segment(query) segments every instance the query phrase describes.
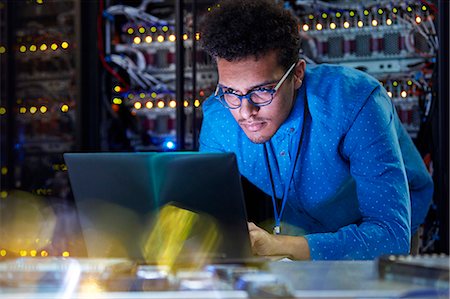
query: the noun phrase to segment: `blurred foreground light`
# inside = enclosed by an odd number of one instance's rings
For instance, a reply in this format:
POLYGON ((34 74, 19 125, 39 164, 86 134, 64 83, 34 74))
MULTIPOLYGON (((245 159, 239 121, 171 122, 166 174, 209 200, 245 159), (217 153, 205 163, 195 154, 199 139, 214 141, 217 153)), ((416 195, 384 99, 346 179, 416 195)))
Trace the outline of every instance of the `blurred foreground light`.
POLYGON ((139 102, 135 102, 134 104, 134 108, 137 110, 141 109, 142 108, 142 104, 139 102))
POLYGON ((67 49, 69 47, 69 43, 65 41, 61 43, 61 47, 64 49, 67 49))
POLYGON ((200 105, 200 102, 197 98, 194 102, 194 106, 197 107, 201 106, 200 105))
POLYGON ((148 101, 148 103, 147 101, 145 105, 147 109, 149 109, 153 108, 153 103, 150 101, 148 101))
POLYGON ((0 256, 4 257, 5 256, 7 255, 7 251, 5 249, 1 249, 0 252, 0 256))
POLYGON ((176 106, 176 101, 175 100, 171 100, 169 103, 169 107, 171 108, 175 108, 176 106))
POLYGON ((70 255, 71 254, 67 251, 64 251, 62 254, 63 257, 69 257, 70 255))
POLYGON ((13 190, 8 195, 8 200, 3 202, 4 208, 0 209, 0 219, 2 219, 2 224, 0 231, 2 248, 6 250, 14 255, 25 256, 31 255, 31 250, 42 250, 45 245, 47 247, 54 235, 57 220, 54 211, 45 198, 36 196, 32 194, 23 191, 13 190), (50 240, 47 244, 35 242, 36 239, 45 240, 50 240))
POLYGON ((144 258, 148 261, 156 262, 159 266, 166 266, 171 268, 180 255, 182 256, 189 252, 189 259, 198 267, 202 267, 208 263, 208 253, 213 253, 222 239, 217 225, 212 217, 175 206, 171 205, 165 205, 159 212, 156 218, 156 222, 153 226, 144 244, 143 250, 144 258), (178 224, 183 222, 183 226, 178 224))

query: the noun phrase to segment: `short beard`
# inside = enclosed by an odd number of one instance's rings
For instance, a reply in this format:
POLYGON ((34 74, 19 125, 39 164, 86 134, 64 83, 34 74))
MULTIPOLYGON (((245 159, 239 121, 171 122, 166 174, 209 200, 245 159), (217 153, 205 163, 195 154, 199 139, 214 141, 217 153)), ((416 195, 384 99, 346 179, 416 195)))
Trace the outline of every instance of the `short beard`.
POLYGON ((256 136, 258 137, 253 136, 252 138, 250 137, 246 134, 247 138, 253 143, 258 144, 262 144, 268 141, 271 137, 268 138, 263 136, 256 136))

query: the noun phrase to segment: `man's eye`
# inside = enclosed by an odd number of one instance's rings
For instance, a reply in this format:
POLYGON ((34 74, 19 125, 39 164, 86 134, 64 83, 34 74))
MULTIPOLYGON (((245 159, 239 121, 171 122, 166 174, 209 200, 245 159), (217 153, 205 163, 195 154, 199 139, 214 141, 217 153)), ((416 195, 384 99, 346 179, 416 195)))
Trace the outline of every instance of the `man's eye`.
POLYGON ((271 92, 272 90, 272 88, 262 87, 257 89, 253 90, 255 91, 260 92, 271 92))
POLYGON ((224 93, 231 94, 235 94, 236 95, 237 94, 234 90, 230 89, 226 89, 225 91, 224 89, 224 93))

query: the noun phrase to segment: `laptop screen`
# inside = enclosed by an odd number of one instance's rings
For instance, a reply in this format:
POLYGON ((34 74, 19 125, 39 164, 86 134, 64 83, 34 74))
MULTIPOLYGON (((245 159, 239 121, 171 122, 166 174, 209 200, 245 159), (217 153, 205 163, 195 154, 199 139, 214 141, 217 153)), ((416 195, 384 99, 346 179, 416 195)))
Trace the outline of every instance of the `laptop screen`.
POLYGON ((88 257, 124 257, 149 263, 162 263, 166 264, 187 263, 233 262, 252 258, 248 233, 245 207, 240 178, 234 153, 171 152, 169 153, 66 153, 64 157, 67 165, 88 257))

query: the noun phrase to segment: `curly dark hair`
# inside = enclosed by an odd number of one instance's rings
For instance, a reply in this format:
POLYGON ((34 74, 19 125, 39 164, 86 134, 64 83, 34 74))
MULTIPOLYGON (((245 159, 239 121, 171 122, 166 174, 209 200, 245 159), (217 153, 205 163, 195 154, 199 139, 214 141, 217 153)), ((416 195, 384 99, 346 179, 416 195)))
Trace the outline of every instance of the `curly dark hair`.
POLYGON ((257 59, 262 56, 273 50, 278 51, 278 61, 281 66, 287 68, 298 59, 300 44, 300 39, 297 19, 280 5, 276 4, 273 0, 224 0, 219 2, 209 11, 204 15, 200 23, 201 44, 204 50, 214 58, 221 58, 231 61, 237 61, 254 55, 257 59))

